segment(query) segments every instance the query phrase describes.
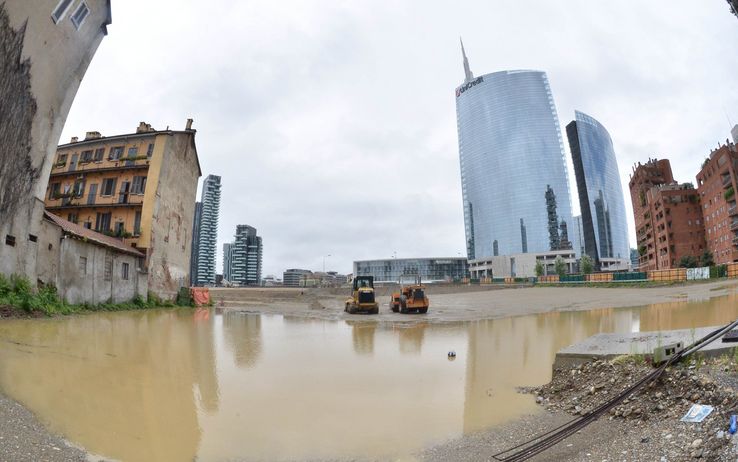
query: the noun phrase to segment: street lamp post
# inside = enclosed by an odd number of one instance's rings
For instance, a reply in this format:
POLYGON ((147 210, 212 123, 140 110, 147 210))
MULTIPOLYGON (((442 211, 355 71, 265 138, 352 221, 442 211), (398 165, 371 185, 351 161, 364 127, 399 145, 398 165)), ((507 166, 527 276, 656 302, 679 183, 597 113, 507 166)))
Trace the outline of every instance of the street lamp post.
POLYGON ((325 261, 326 257, 330 257, 332 255, 330 254, 323 256, 323 272, 325 275, 325 261))

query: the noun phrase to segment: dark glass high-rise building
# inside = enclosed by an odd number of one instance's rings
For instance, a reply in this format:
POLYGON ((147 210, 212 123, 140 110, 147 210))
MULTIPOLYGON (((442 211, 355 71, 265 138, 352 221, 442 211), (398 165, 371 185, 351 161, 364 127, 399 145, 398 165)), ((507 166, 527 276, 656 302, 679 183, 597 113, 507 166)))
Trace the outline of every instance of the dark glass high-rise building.
POLYGON ((467 253, 469 259, 529 252, 538 252, 573 248, 566 231, 573 228, 570 194, 562 137, 551 89, 545 72, 528 70, 505 71, 482 75, 475 78, 471 72, 462 44, 465 75, 464 83, 455 90, 461 177, 467 253))
POLYGON ((585 251, 599 266, 602 261, 607 259, 621 260, 622 265, 626 268, 630 259, 630 255, 624 197, 616 158, 611 137, 602 124, 587 114, 576 111, 574 120, 566 127, 575 173, 581 211, 585 251))
POLYGON ((215 285, 215 269, 216 257, 215 259, 221 190, 221 176, 209 175, 203 183, 201 202, 196 203, 195 220, 193 233, 191 275, 193 285, 215 285))
POLYGON ((261 281, 262 263, 262 238, 257 235, 257 231, 254 227, 247 225, 237 225, 235 239, 229 248, 229 259, 230 267, 227 271, 230 277, 229 281, 237 285, 259 285, 261 281))

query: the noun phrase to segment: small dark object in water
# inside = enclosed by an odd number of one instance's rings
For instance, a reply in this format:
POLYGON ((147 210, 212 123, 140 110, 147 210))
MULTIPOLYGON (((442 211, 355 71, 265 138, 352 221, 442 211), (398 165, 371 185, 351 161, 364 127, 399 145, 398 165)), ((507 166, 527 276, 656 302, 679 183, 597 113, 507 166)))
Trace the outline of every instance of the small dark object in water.
POLYGON ((738 330, 731 330, 722 337, 722 342, 738 342, 738 330))

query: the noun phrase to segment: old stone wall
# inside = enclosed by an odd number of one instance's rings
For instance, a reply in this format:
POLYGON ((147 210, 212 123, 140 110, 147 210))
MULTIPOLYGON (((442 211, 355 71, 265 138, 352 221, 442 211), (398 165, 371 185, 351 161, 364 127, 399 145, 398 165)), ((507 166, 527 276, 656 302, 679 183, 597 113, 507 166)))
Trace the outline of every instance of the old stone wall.
POLYGON ((194 211, 198 180, 200 172, 194 138, 195 132, 176 132, 168 138, 161 165, 156 192, 151 230, 151 239, 148 252, 149 289, 162 298, 174 298, 180 287, 186 287, 190 285, 189 276, 194 211))
POLYGON ((61 228, 48 221, 43 221, 38 243, 38 279, 46 284, 52 283, 57 287, 59 295, 68 303, 77 304, 86 303, 95 304, 109 302, 119 303, 131 301, 137 294, 145 299, 148 290, 146 274, 139 270, 139 259, 135 256, 119 252, 103 246, 74 238, 70 236, 64 237, 61 228), (124 264, 128 264, 128 279, 124 278, 123 269, 124 264), (110 271, 105 271, 108 264, 110 271))
POLYGON ((36 256, 44 206, 43 201, 52 161, 63 125, 77 90, 92 57, 105 34, 109 13, 108 0, 86 0, 91 13, 80 27, 76 28, 69 19, 70 13, 57 23, 51 20, 51 14, 59 0, 0 1, 0 272, 7 274, 18 273, 36 281, 36 256))

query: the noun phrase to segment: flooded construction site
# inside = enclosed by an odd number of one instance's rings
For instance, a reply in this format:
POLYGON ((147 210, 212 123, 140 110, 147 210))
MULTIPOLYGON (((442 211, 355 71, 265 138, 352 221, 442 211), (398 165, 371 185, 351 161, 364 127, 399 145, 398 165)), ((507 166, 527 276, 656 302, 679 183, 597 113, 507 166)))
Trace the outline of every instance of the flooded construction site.
POLYGON ((234 310, 164 310, 97 314, 41 320, 16 320, 0 322, 0 390, 29 408, 53 431, 93 453, 117 460, 197 461, 386 458, 411 460, 422 449, 538 411, 532 396, 517 393, 516 387, 542 385, 550 380, 552 363, 557 350, 600 332, 627 332, 685 329, 724 324, 738 317, 738 296, 733 294, 694 303, 684 300, 641 307, 549 313, 463 322, 425 322, 423 316, 409 316, 405 322, 383 321, 383 315, 329 320, 263 314, 234 310))

